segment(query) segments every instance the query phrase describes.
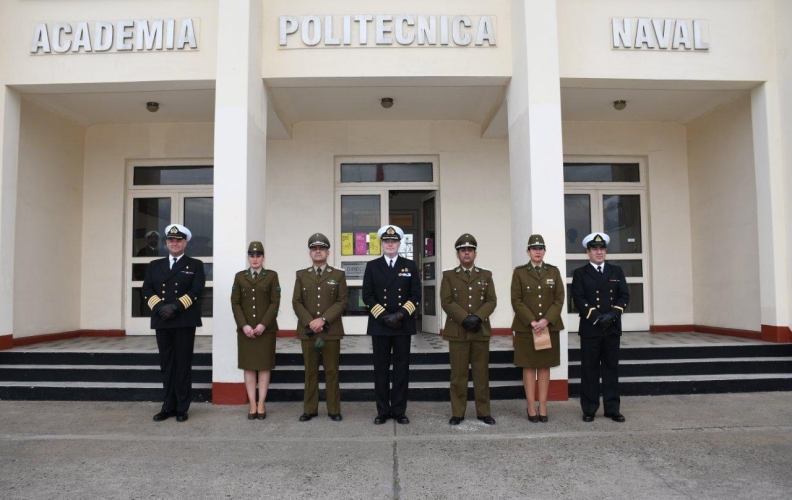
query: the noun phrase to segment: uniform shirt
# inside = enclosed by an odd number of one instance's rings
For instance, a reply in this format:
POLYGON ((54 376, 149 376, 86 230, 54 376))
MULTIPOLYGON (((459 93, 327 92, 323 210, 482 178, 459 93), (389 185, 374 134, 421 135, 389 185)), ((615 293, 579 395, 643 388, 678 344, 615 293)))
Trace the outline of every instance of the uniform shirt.
POLYGON ((391 336, 398 335, 413 335, 417 333, 415 317, 421 298, 421 287, 419 271, 414 261, 398 256, 393 269, 388 266, 387 257, 383 256, 367 263, 364 274, 362 293, 362 299, 369 310, 367 334, 391 336), (384 325, 384 319, 387 315, 397 312, 403 313, 402 326, 399 330, 394 330, 384 325))
POLYGON ((579 335, 583 337, 593 337, 614 334, 621 335, 621 316, 629 302, 630 294, 623 271, 620 267, 604 262, 602 273, 598 273, 595 265, 585 265, 573 271, 573 279, 571 289, 572 298, 580 316, 579 335), (601 316, 611 311, 617 318, 610 327, 604 330, 597 325, 601 316))
POLYGON ((292 300, 293 309, 298 318, 297 335, 300 339, 306 340, 317 335, 310 337, 305 334, 305 329, 313 319, 324 317, 327 323, 327 330, 318 334, 319 337, 326 339, 339 339, 344 336, 344 327, 341 319, 349 298, 349 293, 344 270, 325 265, 321 266, 323 269, 321 277, 317 276, 315 266, 297 271, 292 300))
POLYGON ((171 267, 172 257, 152 260, 147 269, 142 289, 143 296, 152 312, 151 327, 157 329, 164 329, 202 326, 200 299, 203 293, 205 284, 205 275, 202 261, 182 254, 171 267), (158 311, 167 304, 174 304, 178 308, 175 317, 165 321, 159 317, 158 311))
POLYGON ((512 331, 518 334, 522 333, 527 334, 532 332, 531 322, 543 319, 548 320, 548 330, 553 331, 559 331, 565 329, 561 316, 565 302, 565 296, 564 281, 558 268, 543 261, 540 265, 540 271, 537 275, 534 261, 514 269, 511 286, 511 301, 515 315, 512 325, 512 331))
POLYGON ((445 340, 455 341, 474 340, 489 340, 492 334, 489 318, 496 307, 497 300, 491 271, 477 267, 470 268, 471 276, 467 275, 465 267, 460 266, 454 269, 443 271, 440 293, 440 300, 442 309, 447 315, 443 336, 445 340), (460 325, 469 315, 475 315, 482 319, 479 332, 469 332, 460 325))
POLYGON ((278 331, 277 317, 281 296, 281 290, 277 273, 271 270, 261 268, 257 277, 253 279, 253 268, 236 273, 232 287, 231 300, 232 309, 238 332, 243 333, 243 327, 247 325, 254 328, 261 323, 265 328, 265 334, 278 331))

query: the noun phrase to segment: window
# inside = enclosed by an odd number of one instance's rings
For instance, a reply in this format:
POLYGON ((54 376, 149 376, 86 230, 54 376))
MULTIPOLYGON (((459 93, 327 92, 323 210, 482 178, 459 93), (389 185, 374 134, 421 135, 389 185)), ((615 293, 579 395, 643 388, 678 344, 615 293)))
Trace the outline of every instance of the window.
POLYGON ((341 163, 341 183, 357 183, 388 182, 433 182, 433 163, 421 162, 419 163, 361 163, 357 164, 347 163, 341 163))

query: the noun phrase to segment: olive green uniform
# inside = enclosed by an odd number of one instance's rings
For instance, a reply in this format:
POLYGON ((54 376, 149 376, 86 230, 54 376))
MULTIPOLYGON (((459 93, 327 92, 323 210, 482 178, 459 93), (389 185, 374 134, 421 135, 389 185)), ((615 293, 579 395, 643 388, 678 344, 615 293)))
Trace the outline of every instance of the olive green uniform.
POLYGON ((558 268, 543 262, 538 272, 532 263, 520 266, 514 269, 511 286, 511 300, 515 315, 511 328, 514 333, 514 365, 526 368, 549 368, 560 364, 560 350, 559 331, 564 329, 561 315, 565 302, 565 283, 558 268), (552 348, 544 350, 535 351, 534 346, 531 322, 547 319, 551 338, 552 348))
POLYGON ((316 337, 324 339, 325 345, 321 352, 326 382, 326 401, 329 415, 340 414, 339 364, 340 348, 340 340, 344 335, 342 315, 347 305, 349 294, 344 271, 330 266, 325 266, 321 276, 317 276, 316 269, 312 267, 297 271, 293 297, 293 308, 298 319, 297 335, 301 340, 305 372, 304 413, 311 415, 318 414, 319 391, 318 387, 319 353, 313 348, 316 337), (305 332, 307 325, 316 318, 324 318, 329 328, 325 331, 309 336, 305 332))
POLYGON ((251 269, 236 273, 232 287, 231 300, 232 309, 237 327, 238 359, 238 368, 246 370, 270 370, 275 368, 275 342, 278 325, 276 320, 281 298, 281 292, 277 272, 270 270, 262 269, 260 274, 255 278, 251 269), (248 338, 243 331, 245 324, 254 328, 261 323, 265 328, 264 333, 258 337, 248 338))
POLYGON ((496 296, 491 271, 476 267, 471 268, 470 277, 462 266, 443 272, 440 294, 441 306, 447 317, 442 337, 449 342, 449 354, 451 370, 450 393, 453 417, 464 417, 467 404, 468 374, 468 367, 472 366, 473 382, 477 417, 490 416, 489 375, 489 342, 492 335, 492 330, 489 318, 496 306, 496 296), (476 315, 481 319, 480 330, 476 333, 468 331, 460 324, 470 315, 476 315))

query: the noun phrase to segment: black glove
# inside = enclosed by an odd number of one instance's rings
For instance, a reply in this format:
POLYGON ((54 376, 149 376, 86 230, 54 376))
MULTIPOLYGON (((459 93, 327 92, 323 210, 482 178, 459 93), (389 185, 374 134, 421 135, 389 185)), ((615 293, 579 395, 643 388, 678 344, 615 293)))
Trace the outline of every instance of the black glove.
POLYGON ((326 320, 322 328, 323 332, 328 332, 330 329, 329 323, 326 320))
POLYGON ((613 313, 609 312, 601 315, 598 319, 597 324, 601 329, 605 330, 611 327, 615 320, 616 319, 613 313))
POLYGON ((469 315, 461 323, 462 327, 469 331, 476 333, 480 332, 480 327, 482 320, 478 316, 474 315, 469 315))
POLYGON ((170 320, 175 316, 178 309, 174 303, 165 305, 157 311, 158 316, 164 321, 170 320))
POLYGON ((392 329, 398 330, 401 326, 404 315, 400 312, 395 312, 397 313, 392 313, 387 315, 384 319, 384 325, 392 329))
POLYGON ((309 337, 313 336, 315 332, 309 327, 311 326, 306 326, 305 329, 305 334, 309 337))

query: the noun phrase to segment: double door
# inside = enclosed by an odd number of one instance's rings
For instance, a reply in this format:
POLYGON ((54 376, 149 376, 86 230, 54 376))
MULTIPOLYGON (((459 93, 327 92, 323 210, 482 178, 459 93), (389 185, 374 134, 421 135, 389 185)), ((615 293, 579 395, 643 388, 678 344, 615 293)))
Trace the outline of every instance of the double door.
POLYGON ((200 335, 210 335, 212 330, 213 260, 213 197, 211 189, 157 190, 136 190, 128 197, 125 251, 127 255, 125 267, 125 299, 124 303, 127 335, 150 335, 154 333, 150 326, 150 310, 142 295, 142 285, 150 262, 168 255, 165 239, 165 228, 172 223, 182 224, 191 231, 192 235, 184 254, 203 260, 207 281, 201 305, 203 326, 196 331, 200 335))
POLYGON ((583 188, 566 188, 565 193, 565 211, 567 286, 568 331, 577 332, 579 327, 579 317, 571 298, 570 289, 573 271, 577 268, 588 264, 589 260, 582 242, 584 237, 593 232, 604 232, 611 238, 608 247, 607 262, 621 266, 624 271, 630 293, 630 301, 622 318, 623 331, 647 331, 649 327, 649 313, 648 308, 650 291, 648 269, 647 213, 645 189, 623 189, 605 186, 587 189, 583 188))

